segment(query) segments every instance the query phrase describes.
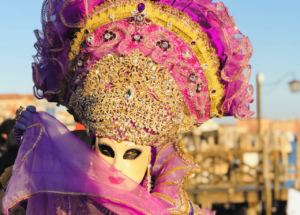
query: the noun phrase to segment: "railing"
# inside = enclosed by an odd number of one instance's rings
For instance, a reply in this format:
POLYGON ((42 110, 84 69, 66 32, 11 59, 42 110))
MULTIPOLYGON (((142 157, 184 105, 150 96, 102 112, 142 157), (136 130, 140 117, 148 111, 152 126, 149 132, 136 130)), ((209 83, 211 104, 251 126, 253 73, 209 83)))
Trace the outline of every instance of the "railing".
POLYGON ((205 138, 190 133, 184 134, 182 137, 185 147, 189 154, 192 155, 201 168, 201 170, 188 180, 187 191, 190 197, 196 203, 200 204, 204 207, 211 209, 212 204, 219 204, 248 202, 250 209, 256 207, 260 200, 264 202, 267 194, 273 201, 280 200, 287 200, 287 184, 299 190, 300 180, 300 134, 298 140, 298 148, 296 142, 291 153, 288 140, 285 134, 270 133, 262 135, 261 140, 257 134, 238 134, 238 132, 228 131, 223 131, 205 138), (290 166, 288 161, 291 156, 294 156, 294 164, 290 166), (273 196, 271 192, 275 192, 273 196))

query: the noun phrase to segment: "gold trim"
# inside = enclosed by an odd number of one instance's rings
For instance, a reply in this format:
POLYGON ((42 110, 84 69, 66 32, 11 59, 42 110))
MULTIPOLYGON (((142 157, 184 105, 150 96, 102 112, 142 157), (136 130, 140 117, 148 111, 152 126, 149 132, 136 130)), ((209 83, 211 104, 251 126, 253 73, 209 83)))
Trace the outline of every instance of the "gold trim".
POLYGON ((21 161, 21 165, 27 156, 33 149, 36 145, 39 140, 40 140, 42 133, 43 130, 42 127, 43 126, 42 123, 38 123, 36 124, 30 125, 27 129, 37 126, 40 126, 40 131, 38 137, 34 143, 31 149, 27 151, 27 152, 24 156, 21 161))
POLYGON ((165 182, 161 183, 155 186, 153 190, 153 191, 157 188, 161 186, 168 185, 173 186, 178 185, 178 183, 172 182, 165 182))
POLYGON ((155 184, 154 182, 154 187, 156 184, 159 180, 172 172, 185 169, 189 169, 189 168, 185 166, 183 166, 179 167, 173 168, 162 175, 156 179, 155 184))
MULTIPOLYGON (((158 152, 156 156, 156 158, 158 158, 162 151, 167 147, 173 144, 171 143, 166 143, 166 144, 162 146, 162 147, 158 152)), ((156 166, 157 159, 156 159, 153 165, 153 171, 155 168, 155 164, 156 166)))
POLYGON ((157 172, 157 175, 159 175, 162 169, 168 161, 176 155, 175 152, 172 154, 166 159, 157 172))
POLYGON ((178 203, 177 202, 166 196, 162 194, 158 193, 154 193, 156 192, 150 194, 153 194, 151 195, 157 196, 170 203, 174 204, 178 203))

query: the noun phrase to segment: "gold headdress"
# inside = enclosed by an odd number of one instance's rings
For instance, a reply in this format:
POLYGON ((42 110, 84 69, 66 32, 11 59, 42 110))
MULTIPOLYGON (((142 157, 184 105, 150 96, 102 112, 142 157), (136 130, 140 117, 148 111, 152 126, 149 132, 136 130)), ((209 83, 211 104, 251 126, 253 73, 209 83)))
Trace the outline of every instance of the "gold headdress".
POLYGON ((96 135, 113 137, 120 141, 127 139, 138 144, 149 145, 155 143, 155 147, 164 144, 166 140, 174 138, 180 132, 184 132, 192 129, 195 121, 195 116, 191 116, 187 114, 189 111, 185 109, 184 99, 168 69, 152 61, 152 59, 137 51, 135 53, 125 56, 114 54, 108 54, 96 63, 94 65, 84 80, 82 85, 73 93, 70 100, 69 107, 74 109, 76 117, 83 119, 82 123, 96 135))
MULTIPOLYGON (((74 38, 68 45, 64 44, 60 48, 54 47, 49 49, 53 56, 57 53, 68 53, 68 68, 64 77, 58 76, 56 86, 56 91, 45 85, 46 79, 41 80, 39 73, 47 68, 66 68, 66 62, 62 65, 58 59, 65 59, 59 55, 46 65, 33 64, 36 87, 44 92, 43 96, 50 101, 56 101, 60 104, 65 105, 78 121, 82 122, 89 133, 101 136, 110 136, 120 141, 126 139, 142 144, 158 146, 182 132, 188 131, 201 124, 210 118, 231 114, 244 119, 254 114, 248 110, 248 104, 251 99, 251 89, 247 92, 249 76, 244 77, 242 71, 246 68, 250 69, 247 63, 252 53, 250 42, 246 36, 241 40, 234 40, 233 35, 240 34, 231 18, 228 24, 226 9, 224 12, 219 21, 210 16, 204 15, 208 26, 211 19, 216 26, 210 30, 201 27, 198 22, 192 21, 191 16, 197 16, 192 10, 187 14, 177 10, 176 7, 150 1, 127 0, 125 0, 107 1, 91 9, 89 5, 84 3, 85 18, 78 22, 70 22, 68 16, 64 16, 67 12, 70 1, 65 1, 58 14, 63 26, 71 29, 75 28, 79 29, 74 38), (227 26, 220 24, 223 19, 227 26), (225 86, 227 90, 225 95, 225 86)), ((48 49, 55 39, 64 41, 56 28, 57 36, 50 39, 47 44, 40 45, 41 50, 48 49)), ((46 39, 50 38, 46 31, 46 39)), ((46 29, 51 30, 48 25, 46 29)))

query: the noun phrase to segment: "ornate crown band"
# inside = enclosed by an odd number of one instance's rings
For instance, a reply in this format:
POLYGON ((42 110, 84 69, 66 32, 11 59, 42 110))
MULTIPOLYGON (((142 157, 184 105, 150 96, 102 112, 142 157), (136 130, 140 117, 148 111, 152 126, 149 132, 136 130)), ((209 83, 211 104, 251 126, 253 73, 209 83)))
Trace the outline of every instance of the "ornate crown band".
MULTIPOLYGON (((191 21, 191 19, 188 15, 169 6, 149 1, 144 1, 141 3, 137 0, 129 0, 127 1, 105 1, 101 6, 96 6, 84 25, 80 25, 81 29, 76 35, 76 37, 71 44, 71 52, 69 52, 70 66, 68 71, 72 71, 77 62, 77 57, 80 53, 83 45, 90 37, 95 30, 102 26, 122 20, 126 20, 130 23, 138 27, 142 25, 153 24, 160 26, 176 35, 183 40, 197 58, 203 69, 208 85, 208 92, 210 100, 210 111, 209 116, 210 118, 223 116, 223 113, 219 110, 224 96, 224 87, 221 83, 218 73, 219 61, 214 48, 212 48, 206 34, 202 30, 198 23, 191 21)), ((182 50, 182 55, 189 54, 182 50)), ((146 43, 145 46, 150 46, 153 44, 146 43)), ((107 34, 108 41, 111 37, 107 34)), ((114 41, 119 42, 117 37, 114 41)), ((189 94, 194 94, 191 90, 189 94)), ((198 125, 202 123, 196 122, 198 125)))
POLYGON ((87 131, 102 137, 109 136, 121 141, 125 139, 134 142, 138 144, 159 146, 169 140, 171 140, 180 132, 184 132, 193 129, 195 119, 185 107, 184 99, 168 69, 153 62, 150 58, 137 51, 132 54, 125 56, 109 54, 102 59, 96 62, 85 77, 79 77, 78 81, 83 80, 71 97, 68 107, 74 110, 75 116, 81 119, 83 124, 87 129, 87 131))

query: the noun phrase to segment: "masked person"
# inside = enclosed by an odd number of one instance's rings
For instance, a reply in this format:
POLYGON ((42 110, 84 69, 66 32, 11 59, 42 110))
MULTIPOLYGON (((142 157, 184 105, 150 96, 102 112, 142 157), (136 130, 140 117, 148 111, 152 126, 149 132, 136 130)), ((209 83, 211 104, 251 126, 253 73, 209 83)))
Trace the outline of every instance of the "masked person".
POLYGON ((199 170, 199 166, 183 150, 181 142, 176 136, 180 133, 190 131, 211 118, 232 115, 240 119, 247 119, 254 113, 249 110, 249 102, 252 102, 252 86, 248 85, 250 74, 249 60, 252 54, 252 47, 248 38, 239 31, 223 3, 212 3, 208 0, 180 1, 138 1, 134 0, 122 1, 85 0, 47 1, 43 3, 42 16, 43 31, 35 31, 38 41, 35 45, 38 51, 36 62, 32 65, 36 96, 66 107, 76 120, 84 125, 88 134, 93 137, 92 149, 83 143, 52 116, 42 112, 32 113, 29 118, 18 156, 3 201, 4 213, 8 214, 20 203, 27 201, 26 214, 213 214, 189 202, 185 189, 186 179, 199 170))

